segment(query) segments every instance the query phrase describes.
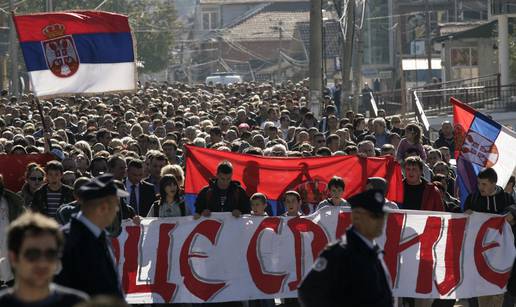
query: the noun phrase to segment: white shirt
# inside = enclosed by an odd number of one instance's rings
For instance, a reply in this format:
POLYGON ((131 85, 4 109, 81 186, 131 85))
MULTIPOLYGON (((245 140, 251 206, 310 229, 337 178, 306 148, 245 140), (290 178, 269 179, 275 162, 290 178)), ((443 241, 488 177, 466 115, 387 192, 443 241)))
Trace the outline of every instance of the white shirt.
POLYGON ((7 256, 7 228, 9 225, 9 210, 7 202, 5 197, 1 197, 0 200, 0 281, 7 281, 13 278, 10 265, 7 256))

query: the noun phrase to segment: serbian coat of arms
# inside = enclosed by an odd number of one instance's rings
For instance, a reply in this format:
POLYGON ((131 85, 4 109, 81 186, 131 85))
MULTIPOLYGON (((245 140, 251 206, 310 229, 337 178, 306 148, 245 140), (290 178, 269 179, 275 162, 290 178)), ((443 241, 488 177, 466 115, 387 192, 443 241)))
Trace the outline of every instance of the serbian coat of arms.
POLYGON ((470 129, 467 134, 461 126, 457 124, 455 131, 456 146, 460 149, 460 155, 466 160, 483 167, 492 167, 497 163, 499 156, 498 148, 493 142, 480 134, 470 129))
POLYGON ((70 35, 65 35, 65 26, 61 24, 52 24, 43 28, 42 32, 48 39, 41 42, 48 67, 55 76, 62 78, 70 77, 76 73, 79 67, 79 58, 73 37, 70 35))

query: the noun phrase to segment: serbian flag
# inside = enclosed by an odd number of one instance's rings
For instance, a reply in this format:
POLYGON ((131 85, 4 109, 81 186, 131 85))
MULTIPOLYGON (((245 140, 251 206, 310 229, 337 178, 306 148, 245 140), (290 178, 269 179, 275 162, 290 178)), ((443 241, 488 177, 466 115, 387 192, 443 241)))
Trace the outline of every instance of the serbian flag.
POLYGON ((4 182, 4 186, 8 189, 14 192, 20 191, 24 183, 25 179, 24 175, 28 164, 33 162, 37 163, 43 167, 45 166, 47 162, 54 159, 51 154, 29 154, 25 155, 21 154, 11 154, 9 155, 0 155, 0 173, 3 177, 4 182))
POLYGON ((401 169, 400 165, 391 157, 373 158, 361 158, 354 156, 346 156, 301 158, 265 157, 251 155, 231 153, 191 146, 186 146, 186 160, 185 201, 193 211, 196 197, 200 190, 208 184, 210 179, 215 177, 218 164, 226 159, 233 164, 233 180, 239 181, 249 196, 256 192, 264 193, 268 198, 270 207, 269 213, 276 215, 284 212, 281 202, 282 195, 289 190, 296 190, 301 194, 306 211, 302 208, 304 213, 308 214, 313 212, 318 203, 328 197, 327 184, 333 176, 341 176, 345 182, 344 199, 364 190, 368 177, 381 177, 386 179, 388 183, 387 199, 400 203, 403 201, 403 187, 401 169))
POLYGON ((136 89, 136 69, 133 37, 129 25, 127 16, 112 13, 97 11, 69 11, 13 16, 28 73, 36 96, 41 97, 79 93, 89 94, 119 91, 131 91, 136 89))
POLYGON ((510 129, 503 126, 467 105, 452 97, 450 102, 453 104, 456 145, 455 155, 457 162, 457 182, 459 190, 460 199, 463 204, 466 199, 466 197, 477 189, 477 174, 483 169, 489 167, 493 168, 496 172, 498 176, 498 180, 497 184, 504 188, 512 175, 516 167, 516 133, 510 129))

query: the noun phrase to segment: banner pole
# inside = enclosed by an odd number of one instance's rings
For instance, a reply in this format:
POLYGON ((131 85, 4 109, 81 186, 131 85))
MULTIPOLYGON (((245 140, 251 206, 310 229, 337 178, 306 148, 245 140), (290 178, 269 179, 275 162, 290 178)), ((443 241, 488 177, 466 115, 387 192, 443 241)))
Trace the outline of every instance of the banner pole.
POLYGON ((47 124, 45 121, 44 116, 43 110, 40 102, 38 98, 34 96, 33 101, 35 101, 38 111, 39 114, 41 119, 43 132, 43 136, 45 140, 45 152, 50 152, 51 148, 51 143, 50 138, 48 138, 47 134, 49 131, 47 124))

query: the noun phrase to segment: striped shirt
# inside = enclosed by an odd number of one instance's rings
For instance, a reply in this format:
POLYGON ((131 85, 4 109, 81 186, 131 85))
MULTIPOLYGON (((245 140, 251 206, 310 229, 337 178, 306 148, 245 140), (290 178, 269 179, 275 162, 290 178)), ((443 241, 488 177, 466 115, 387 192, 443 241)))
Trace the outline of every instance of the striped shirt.
POLYGON ((50 217, 54 218, 56 217, 56 213, 58 209, 61 204, 61 190, 60 190, 56 192, 52 191, 49 189, 47 193, 47 206, 45 214, 50 217))

